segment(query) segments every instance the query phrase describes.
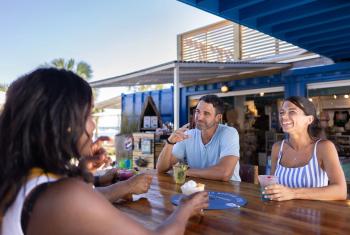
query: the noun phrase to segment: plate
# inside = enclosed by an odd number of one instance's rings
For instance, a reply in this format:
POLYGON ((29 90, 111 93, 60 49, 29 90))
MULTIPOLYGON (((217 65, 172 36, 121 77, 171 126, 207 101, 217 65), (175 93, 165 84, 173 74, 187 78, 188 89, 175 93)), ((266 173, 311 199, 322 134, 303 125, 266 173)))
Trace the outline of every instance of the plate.
MULTIPOLYGON (((238 208, 247 204, 247 200, 244 198, 238 195, 232 193, 224 192, 220 192, 210 191, 208 192, 209 196, 209 207, 205 209, 208 210, 218 210, 234 208, 238 208)), ((176 194, 171 197, 171 201, 174 205, 178 205, 180 200, 182 196, 185 196, 182 194, 176 194)))

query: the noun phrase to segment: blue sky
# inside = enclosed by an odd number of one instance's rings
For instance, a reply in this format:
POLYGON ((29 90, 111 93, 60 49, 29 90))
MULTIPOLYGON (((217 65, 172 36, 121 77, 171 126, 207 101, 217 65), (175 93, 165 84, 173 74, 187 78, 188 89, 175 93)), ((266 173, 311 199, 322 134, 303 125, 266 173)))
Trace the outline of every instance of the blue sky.
POLYGON ((176 59, 176 35, 221 20, 221 19, 175 0, 63 0, 59 1, 47 0, 0 0, 0 83, 9 83, 17 77, 34 69, 38 66, 61 57, 66 59, 73 58, 77 61, 84 61, 90 64, 94 72, 93 80, 111 77, 166 62, 176 59))

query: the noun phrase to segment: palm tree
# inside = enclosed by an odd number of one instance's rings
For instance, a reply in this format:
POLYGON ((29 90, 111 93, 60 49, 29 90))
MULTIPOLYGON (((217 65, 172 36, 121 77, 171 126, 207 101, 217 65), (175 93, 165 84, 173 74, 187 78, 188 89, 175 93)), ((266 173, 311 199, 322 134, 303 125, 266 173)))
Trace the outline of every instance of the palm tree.
POLYGON ((59 59, 54 59, 50 64, 46 64, 46 66, 52 66, 60 69, 64 69, 69 70, 74 72, 83 78, 89 80, 92 76, 93 71, 92 70, 90 65, 83 61, 80 61, 80 62, 76 64, 74 59, 69 59, 66 63, 65 59, 61 58, 57 58, 59 59))

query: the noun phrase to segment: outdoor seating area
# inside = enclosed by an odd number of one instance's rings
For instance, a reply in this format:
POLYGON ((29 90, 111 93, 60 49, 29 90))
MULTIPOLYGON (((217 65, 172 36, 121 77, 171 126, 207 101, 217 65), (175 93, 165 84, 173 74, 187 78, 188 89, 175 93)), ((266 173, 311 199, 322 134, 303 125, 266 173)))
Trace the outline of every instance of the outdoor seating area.
MULTIPOLYGON (((65 6, 31 3, 27 11, 45 18, 49 27, 43 23, 48 34, 41 41, 44 53, 57 55, 47 45, 56 44, 61 52, 72 50, 66 43, 79 36, 71 31, 60 31, 61 24, 53 24, 57 11, 67 25, 67 19, 85 31, 85 41, 75 46, 73 56, 99 59, 94 65, 112 64, 108 71, 106 66, 95 76, 88 62, 58 57, 49 63, 42 63, 0 87, 0 225, 0 235, 127 234, 147 235, 154 234, 222 235, 227 234, 269 235, 282 234, 349 234, 350 228, 350 1, 314 0, 275 1, 253 0, 176 0, 176 4, 165 1, 160 6, 151 1, 92 3, 88 6, 73 1, 70 13, 65 6), (174 25, 185 22, 186 30, 194 18, 181 18, 187 14, 197 17, 219 17, 219 21, 173 35, 176 57, 172 60, 142 67, 141 59, 152 63, 165 52, 153 49, 144 56, 141 51, 153 44, 160 48, 167 33, 171 35, 173 27, 165 18, 175 18, 174 25), (64 36, 60 45, 48 36, 52 27, 64 36), (82 24, 78 10, 89 13, 82 24), (168 6, 176 15, 165 10, 168 6), (97 50, 91 43, 101 46, 97 50), (121 21, 125 17, 131 22, 121 21)), ((15 11, 17 19, 24 9, 11 2, 0 13, 10 20, 6 11, 15 11)), ((12 34, 15 47, 23 48, 12 34)), ((24 37, 18 25, 19 37, 24 37)), ((22 20, 23 28, 30 27, 22 20)), ((18 28, 13 23, 7 28, 18 28)), ((23 19, 31 21, 27 14, 23 19)), ((28 37, 28 41, 38 40, 28 37)))

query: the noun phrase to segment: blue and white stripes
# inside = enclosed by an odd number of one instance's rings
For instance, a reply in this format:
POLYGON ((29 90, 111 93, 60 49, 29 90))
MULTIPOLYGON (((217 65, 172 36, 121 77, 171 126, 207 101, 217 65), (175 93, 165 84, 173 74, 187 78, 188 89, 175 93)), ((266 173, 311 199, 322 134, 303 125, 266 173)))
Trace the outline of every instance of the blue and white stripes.
POLYGON ((291 168, 285 167, 280 164, 280 161, 282 156, 282 152, 284 141, 283 140, 279 151, 277 165, 276 163, 276 168, 275 175, 279 177, 279 183, 286 186, 293 188, 306 187, 306 188, 315 187, 322 187, 328 185, 328 177, 326 173, 319 165, 317 159, 316 151, 317 145, 320 140, 318 140, 315 144, 312 157, 307 165, 301 167, 291 168))

